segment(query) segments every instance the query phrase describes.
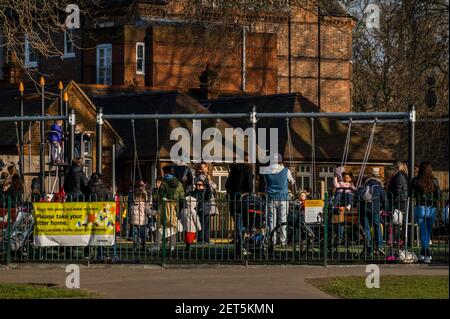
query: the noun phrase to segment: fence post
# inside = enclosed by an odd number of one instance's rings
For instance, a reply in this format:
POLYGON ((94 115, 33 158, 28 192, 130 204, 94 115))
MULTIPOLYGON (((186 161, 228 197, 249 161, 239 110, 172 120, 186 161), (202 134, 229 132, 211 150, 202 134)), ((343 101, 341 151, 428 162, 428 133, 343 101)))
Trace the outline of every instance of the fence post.
POLYGON ((328 192, 325 192, 324 197, 324 210, 323 214, 324 222, 324 246, 323 244, 324 250, 324 262, 323 262, 325 267, 327 266, 328 258, 328 192))
POLYGON ((7 254, 6 263, 8 266, 11 262, 11 235, 12 231, 11 226, 11 202, 11 195, 8 195, 7 206, 8 211, 7 216, 8 225, 7 232, 7 254))
POLYGON ((166 226, 165 228, 166 222, 166 208, 167 199, 164 194, 162 201, 162 226, 161 224, 162 230, 162 264, 166 263, 165 262, 166 256, 166 226))

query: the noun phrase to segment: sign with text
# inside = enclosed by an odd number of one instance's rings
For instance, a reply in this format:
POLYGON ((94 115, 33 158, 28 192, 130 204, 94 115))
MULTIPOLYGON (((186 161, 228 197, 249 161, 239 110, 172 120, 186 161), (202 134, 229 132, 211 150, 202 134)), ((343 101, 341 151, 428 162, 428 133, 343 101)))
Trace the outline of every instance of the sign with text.
POLYGON ((323 215, 324 201, 322 200, 306 200, 305 203, 305 223, 321 223, 323 219, 323 215))
POLYGON ((69 202, 67 203, 34 203, 34 244, 37 246, 85 246, 90 245, 105 246, 114 245, 115 236, 116 202, 69 202))

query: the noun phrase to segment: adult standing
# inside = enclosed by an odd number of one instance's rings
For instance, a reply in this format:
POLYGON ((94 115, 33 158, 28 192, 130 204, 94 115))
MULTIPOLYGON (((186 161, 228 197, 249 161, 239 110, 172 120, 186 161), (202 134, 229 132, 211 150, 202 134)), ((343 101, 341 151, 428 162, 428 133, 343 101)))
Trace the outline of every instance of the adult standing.
POLYGON ((372 254, 385 256, 385 254, 382 248, 383 241, 382 236, 380 213, 382 209, 386 209, 387 203, 386 193, 384 189, 382 180, 380 178, 380 172, 379 168, 373 168, 370 177, 365 182, 363 186, 358 193, 358 199, 360 216, 363 227, 364 225, 365 239, 365 247, 366 257, 371 257, 372 254), (373 228, 374 238, 372 241, 371 230, 371 225, 373 228))
POLYGON ((234 240, 235 244, 235 253, 238 258, 241 255, 243 238, 242 214, 240 207, 240 198, 242 194, 248 193, 252 193, 253 176, 251 168, 247 165, 242 163, 230 164, 230 170, 229 175, 226 181, 225 186, 229 200, 229 207, 230 215, 235 219, 235 236, 234 240))
POLYGON ((210 243, 210 214, 208 202, 212 200, 212 190, 205 175, 201 175, 195 178, 195 190, 189 193, 192 197, 196 199, 197 204, 196 209, 198 218, 199 217, 201 225, 201 230, 198 235, 198 241, 202 243, 210 243))
POLYGON ((101 177, 101 174, 97 173, 93 173, 89 181, 87 186, 87 190, 88 200, 91 201, 111 201, 114 199, 112 193, 104 184, 101 177))
POLYGON ((160 248, 163 233, 165 233, 165 238, 168 239, 171 245, 171 251, 175 249, 175 245, 177 229, 178 219, 177 217, 179 208, 182 208, 185 196, 185 192, 182 184, 177 178, 175 170, 173 166, 164 166, 163 171, 164 175, 162 179, 161 185, 158 190, 159 224, 159 231, 155 232, 157 236, 156 245, 151 251, 158 251, 160 248), (163 207, 163 200, 165 200, 165 204, 163 207))
MULTIPOLYGON (((295 181, 290 170, 283 165, 283 160, 281 155, 277 153, 274 157, 270 166, 265 171, 263 175, 268 201, 268 224, 269 232, 272 232, 278 224, 286 223, 287 217, 287 213, 289 209, 289 184, 294 185, 295 181)), ((280 228, 280 241, 282 246, 285 246, 287 242, 286 229, 286 224, 280 228)), ((274 234, 273 239, 275 245, 277 241, 277 234, 274 234)))
MULTIPOLYGON (((387 195, 388 199, 391 204, 391 210, 396 213, 396 218, 401 219, 406 212, 409 186, 408 181, 408 168, 406 163, 398 161, 394 165, 394 171, 390 179, 389 183, 387 187, 387 195), (394 211, 397 210, 397 212, 394 211)), ((400 246, 401 242, 397 235, 394 235, 394 238, 398 239, 397 241, 400 246)), ((399 225, 401 230, 402 225, 399 225)), ((401 222, 401 220, 398 221, 401 222)))
POLYGON ((432 258, 429 248, 429 244, 433 229, 434 222, 436 218, 436 210, 437 204, 440 198, 440 189, 438 181, 433 175, 432 167, 429 161, 420 163, 417 176, 413 178, 411 188, 412 196, 415 200, 414 214, 415 218, 419 225, 420 233, 421 249, 419 257, 421 262, 430 263, 432 258))
POLYGON ((64 185, 64 190, 67 196, 68 201, 84 201, 84 193, 86 189, 88 181, 83 170, 83 162, 82 158, 78 157, 73 159, 72 163, 65 178, 64 185))

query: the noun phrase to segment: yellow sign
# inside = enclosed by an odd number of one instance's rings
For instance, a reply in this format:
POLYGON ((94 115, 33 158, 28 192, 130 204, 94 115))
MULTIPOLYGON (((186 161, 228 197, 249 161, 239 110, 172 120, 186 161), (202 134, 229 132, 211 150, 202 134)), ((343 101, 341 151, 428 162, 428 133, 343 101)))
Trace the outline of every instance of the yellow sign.
POLYGON ((305 203, 305 207, 323 207, 324 205, 324 201, 322 200, 306 200, 305 203))
POLYGON ((305 223, 310 224, 315 224, 322 223, 323 219, 323 213, 324 201, 322 200, 306 200, 305 203, 305 223))
POLYGON ((34 226, 34 238, 36 246, 54 246, 65 245, 69 246, 98 245, 110 245, 114 244, 115 234, 116 202, 69 202, 67 203, 34 203, 33 208, 35 225, 34 226))

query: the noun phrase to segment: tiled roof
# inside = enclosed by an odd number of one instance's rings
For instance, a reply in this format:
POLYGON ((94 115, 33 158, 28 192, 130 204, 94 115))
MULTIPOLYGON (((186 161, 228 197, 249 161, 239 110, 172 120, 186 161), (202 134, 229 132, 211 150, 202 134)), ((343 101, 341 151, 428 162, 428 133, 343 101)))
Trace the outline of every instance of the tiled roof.
MULTIPOLYGON (((300 112, 304 113, 319 112, 318 108, 307 99, 298 94, 279 94, 264 96, 227 98, 201 102, 213 113, 226 113, 249 112, 252 105, 256 105, 256 111, 266 113, 277 113, 300 112)), ((321 118, 314 120, 316 153, 316 161, 326 161, 341 162, 348 126, 336 120, 321 118)), ((310 161, 312 157, 311 120, 303 118, 290 119, 290 133, 293 147, 292 156, 294 161, 310 161)), ((286 122, 286 118, 265 118, 258 120, 257 126, 268 128, 278 128, 279 150, 287 159, 291 157, 289 146, 286 122)), ((349 153, 348 161, 362 162, 368 138, 356 135, 352 137, 349 153)), ((393 161, 387 152, 374 148, 370 157, 370 162, 388 162, 393 161)), ((248 127, 248 122, 240 119, 227 120, 233 127, 248 127)))

